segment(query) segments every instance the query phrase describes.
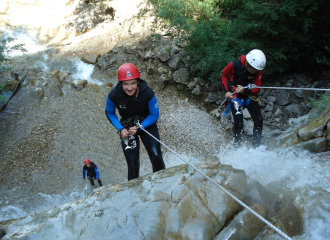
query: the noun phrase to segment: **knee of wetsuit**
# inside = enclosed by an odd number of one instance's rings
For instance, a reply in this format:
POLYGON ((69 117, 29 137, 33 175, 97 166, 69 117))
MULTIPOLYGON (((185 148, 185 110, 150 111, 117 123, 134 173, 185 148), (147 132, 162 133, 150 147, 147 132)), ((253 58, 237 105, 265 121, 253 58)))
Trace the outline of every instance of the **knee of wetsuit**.
POLYGON ((153 172, 159 171, 160 170, 165 169, 165 165, 163 160, 162 153, 160 149, 160 147, 153 147, 148 149, 149 156, 153 167, 153 172))
POLYGON ((260 114, 259 116, 257 116, 252 120, 254 120, 254 124, 260 126, 263 124, 263 118, 260 114))
POLYGON ((234 124, 234 128, 238 130, 241 130, 243 127, 243 121, 235 121, 234 124))

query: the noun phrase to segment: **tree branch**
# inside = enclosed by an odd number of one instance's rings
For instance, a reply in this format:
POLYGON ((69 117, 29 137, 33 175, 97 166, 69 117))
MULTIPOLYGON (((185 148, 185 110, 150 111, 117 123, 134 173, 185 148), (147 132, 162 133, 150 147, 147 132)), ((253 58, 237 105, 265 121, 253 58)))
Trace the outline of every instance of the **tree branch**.
POLYGON ((196 12, 202 16, 207 20, 210 21, 208 17, 204 14, 203 14, 196 10, 194 6, 191 2, 191 1, 188 0, 187 2, 189 2, 194 10, 196 12))

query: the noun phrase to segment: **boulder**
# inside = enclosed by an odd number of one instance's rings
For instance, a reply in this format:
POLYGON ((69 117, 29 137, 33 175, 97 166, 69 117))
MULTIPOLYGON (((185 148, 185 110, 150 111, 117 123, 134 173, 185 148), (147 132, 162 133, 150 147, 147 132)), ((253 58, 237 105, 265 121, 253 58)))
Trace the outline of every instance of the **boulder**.
MULTIPOLYGON (((245 210, 239 213, 231 223, 216 236, 213 240, 235 239, 240 240, 247 240, 254 239, 257 235, 262 229, 264 227, 265 223, 249 211, 245 209, 245 210)), ((258 203, 257 203, 251 207, 257 213, 264 218, 266 217, 266 210, 258 203)))
POLYGON ((315 138, 305 142, 303 142, 299 145, 301 146, 305 149, 311 152, 323 152, 327 150, 327 146, 329 148, 327 139, 323 137, 321 138, 315 138))
POLYGON ((165 83, 166 81, 167 83, 170 79, 170 77, 166 76, 168 75, 163 74, 160 76, 160 80, 165 83))
MULTIPOLYGON (((313 91, 308 90, 304 90, 303 88, 299 89, 294 91, 295 96, 301 99, 305 99, 304 100, 308 99, 308 98, 313 96, 314 92, 313 94, 313 91)), ((308 88, 311 86, 307 86, 305 88, 309 87, 308 88)))
POLYGON ((290 104, 290 101, 288 101, 289 96, 289 92, 285 91, 280 91, 280 92, 277 97, 277 102, 280 106, 284 106, 290 104))
MULTIPOLYGON (((38 213, 23 217, 12 222, 5 228, 6 234, 3 239, 60 239, 104 239, 104 235, 108 239, 181 239, 208 240, 213 238, 234 214, 238 207, 236 202, 214 184, 192 168, 186 165, 180 165, 120 184, 95 189, 93 194, 85 198, 38 213)), ((220 184, 239 199, 242 200, 245 194, 246 178, 244 171, 238 170, 226 165, 221 165, 218 158, 206 157, 196 166, 201 167, 202 172, 216 182, 220 184)))
POLYGON ((163 49, 161 50, 157 53, 157 55, 158 59, 162 62, 164 62, 162 63, 166 62, 170 59, 170 55, 169 51, 168 51, 164 49, 163 49))
POLYGON ((152 51, 150 51, 146 52, 146 54, 144 56, 144 60, 148 60, 153 58, 154 54, 152 51))
POLYGON ((276 97, 272 96, 267 96, 267 100, 272 103, 274 103, 276 101, 276 97))
POLYGON ((59 81, 62 82, 67 78, 68 74, 66 72, 62 72, 57 70, 54 70, 50 72, 51 77, 55 78, 59 81))
POLYGON ((182 56, 179 54, 175 54, 168 63, 169 67, 170 67, 174 70, 176 70, 179 66, 180 61, 182 56))
POLYGON ((315 138, 322 137, 323 135, 323 128, 324 130, 323 124, 321 127, 319 124, 315 123, 313 124, 308 124, 307 126, 303 127, 302 128, 298 130, 298 136, 300 141, 306 141, 315 138))
POLYGON ((220 98, 221 94, 220 92, 211 92, 209 93, 207 98, 208 102, 215 102, 220 98))
POLYGON ((74 81, 73 80, 72 86, 78 90, 80 90, 84 88, 88 83, 88 81, 86 80, 78 79, 74 81))
POLYGON ((192 90, 192 94, 197 95, 197 96, 201 95, 201 90, 199 85, 195 85, 197 86, 192 90))
POLYGON ((310 151, 315 152, 322 152, 327 150, 330 146, 328 146, 328 134, 326 133, 328 128, 330 116, 330 103, 327 107, 317 118, 307 121, 306 116, 301 117, 299 122, 296 130, 288 129, 287 130, 289 134, 281 135, 269 142, 269 148, 271 149, 275 147, 287 147, 299 144, 304 148, 310 151))
POLYGON ((194 81, 192 81, 188 83, 187 87, 189 90, 193 90, 195 88, 196 84, 196 82, 194 81))
POLYGON ((91 64, 96 64, 97 62, 99 57, 101 57, 101 55, 97 53, 92 53, 85 55, 81 57, 81 60, 86 63, 91 64))
POLYGON ((180 69, 174 72, 173 74, 173 78, 176 83, 185 84, 183 85, 188 85, 188 81, 189 73, 187 68, 180 68, 180 69))
POLYGON ((41 88, 35 88, 35 92, 37 97, 40 98, 42 98, 44 95, 43 89, 41 88))

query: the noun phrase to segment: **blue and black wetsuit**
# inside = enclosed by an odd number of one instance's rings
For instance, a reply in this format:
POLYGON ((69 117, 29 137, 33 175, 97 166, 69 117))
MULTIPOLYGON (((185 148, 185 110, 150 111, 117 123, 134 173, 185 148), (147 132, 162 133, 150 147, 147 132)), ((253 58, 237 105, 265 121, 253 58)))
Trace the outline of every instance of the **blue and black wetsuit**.
MULTIPOLYGON (((148 132, 158 139, 159 139, 159 134, 156 122, 159 117, 159 110, 157 100, 154 92, 143 79, 139 79, 138 85, 139 89, 138 97, 128 96, 122 89, 121 81, 114 87, 108 95, 105 109, 107 117, 114 127, 120 132, 125 127, 121 124, 128 119, 133 118, 137 116, 144 119, 141 124, 148 132), (115 112, 116 108, 117 108, 121 117, 120 121, 115 112)), ((140 166, 139 155, 139 150, 140 146, 139 137, 140 137, 148 153, 154 172, 165 169, 165 165, 162 156, 160 145, 159 143, 145 132, 139 129, 136 135, 130 137, 122 141, 122 146, 128 167, 128 180, 134 179, 139 177, 139 170, 140 166)))
POLYGON ((87 170, 87 176, 93 186, 94 186, 94 177, 97 181, 98 180, 100 186, 102 186, 102 183, 100 178, 99 177, 99 172, 97 166, 92 162, 90 162, 90 164, 91 166, 89 167, 85 165, 83 167, 83 178, 85 178, 85 173, 87 170))

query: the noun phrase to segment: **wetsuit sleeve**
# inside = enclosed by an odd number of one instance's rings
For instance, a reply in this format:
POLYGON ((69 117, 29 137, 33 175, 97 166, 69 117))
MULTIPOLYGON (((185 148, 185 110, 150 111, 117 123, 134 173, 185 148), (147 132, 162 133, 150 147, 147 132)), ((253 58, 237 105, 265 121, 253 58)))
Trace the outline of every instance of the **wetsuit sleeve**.
POLYGON ((121 124, 115 112, 116 107, 114 103, 107 97, 105 109, 106 114, 108 118, 111 123, 119 132, 124 128, 121 124))
POLYGON ((230 63, 225 67, 221 73, 222 84, 222 88, 224 92, 225 93, 229 91, 228 87, 227 82, 228 75, 230 75, 230 79, 232 82, 232 79, 234 71, 233 62, 230 63))
POLYGON ((83 177, 84 179, 85 177, 85 171, 83 167, 83 173, 82 171, 83 177))
MULTIPOLYGON (((155 94, 152 99, 148 102, 149 114, 144 120, 141 124, 144 128, 146 128, 150 126, 156 122, 158 120, 159 116, 159 109, 157 100, 155 94)), ((138 130, 141 131, 141 129, 138 130)))
POLYGON ((96 178, 98 181, 99 177, 99 172, 97 167, 95 167, 94 170, 96 174, 96 178))

